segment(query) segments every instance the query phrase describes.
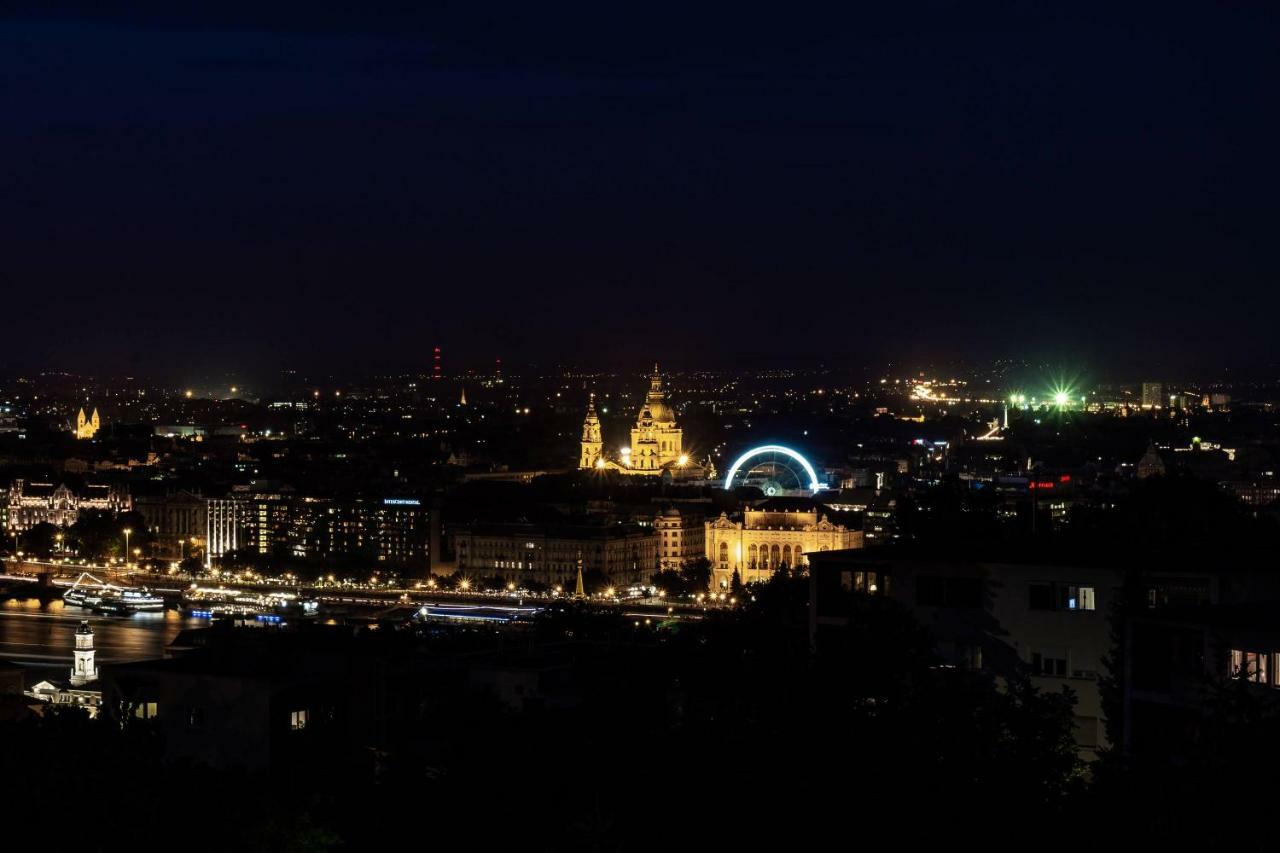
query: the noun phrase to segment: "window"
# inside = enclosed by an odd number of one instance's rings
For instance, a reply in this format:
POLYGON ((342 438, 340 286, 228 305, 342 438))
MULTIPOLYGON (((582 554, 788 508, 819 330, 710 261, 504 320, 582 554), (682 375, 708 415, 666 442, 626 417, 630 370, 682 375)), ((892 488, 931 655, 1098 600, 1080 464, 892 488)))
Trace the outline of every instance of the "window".
POLYGON ((191 730, 196 730, 203 729, 205 720, 204 709, 197 707, 193 707, 188 710, 188 722, 187 727, 191 730))
POLYGON ((308 717, 308 713, 306 709, 292 711, 290 717, 290 726, 293 731, 298 731, 303 730, 307 727, 308 717))
POLYGON ((1029 608, 1035 610, 1049 610, 1054 609, 1054 603, 1053 588, 1051 584, 1031 584, 1029 590, 1029 608))
MULTIPOLYGON (((983 606, 984 587, 982 578, 948 577, 921 575, 917 577, 917 604, 927 606, 965 608, 979 608, 983 606)), ((869 573, 868 586, 875 583, 875 577, 869 573)))
POLYGON ((1095 610, 1095 591, 1093 587, 1085 586, 1064 586, 1065 593, 1064 608, 1070 610, 1084 610, 1091 611, 1095 610))
POLYGON ((134 717, 140 719, 155 719, 158 715, 158 703, 154 702, 138 702, 134 709, 134 717))
POLYGON ((1034 583, 1029 585, 1028 607, 1033 610, 1067 610, 1092 611, 1096 609, 1096 590, 1093 586, 1063 585, 1048 583, 1034 583))
POLYGON ((1269 684, 1267 674, 1269 654, 1250 651, 1238 650, 1231 650, 1231 677, 1261 684, 1269 684))
POLYGON ((1032 654, 1032 668, 1035 673, 1046 676, 1063 677, 1067 676, 1067 659, 1050 657, 1037 652, 1032 654))

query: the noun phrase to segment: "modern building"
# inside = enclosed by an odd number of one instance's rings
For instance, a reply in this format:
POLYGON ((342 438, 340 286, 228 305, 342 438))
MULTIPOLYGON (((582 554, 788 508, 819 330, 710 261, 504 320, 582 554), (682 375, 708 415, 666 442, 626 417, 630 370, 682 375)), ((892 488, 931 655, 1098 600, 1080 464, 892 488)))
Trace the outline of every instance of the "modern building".
MULTIPOLYGON (((815 555, 810 564, 810 631, 815 648, 821 645, 825 632, 841 630, 850 624, 850 596, 885 594, 910 610, 935 639, 937 655, 944 665, 987 670, 999 676, 1022 670, 1039 686, 1052 692, 1069 686, 1076 697, 1075 718, 1077 743, 1084 757, 1093 757, 1107 742, 1099 681, 1113 642, 1108 615, 1124 582, 1124 567, 981 561, 946 555, 888 555, 881 551, 846 551, 815 555)), ((1208 572, 1170 570, 1146 578, 1147 604, 1154 607, 1215 601, 1221 592, 1218 580, 1208 572)))
POLYGON ((22 479, 15 479, 9 488, 7 528, 10 533, 25 531, 41 523, 48 523, 58 527, 69 527, 77 522, 80 511, 98 511, 116 514, 131 511, 132 503, 127 488, 123 486, 99 484, 87 485, 81 493, 75 492, 65 484, 55 485, 51 483, 28 483, 22 479))
POLYGON ((213 559, 221 557, 228 552, 237 550, 241 545, 241 513, 243 502, 232 499, 211 499, 206 502, 205 564, 207 568, 212 563, 213 559))
POLYGON ((1143 409, 1155 409, 1163 407, 1165 403, 1163 396, 1163 387, 1162 383, 1156 382, 1143 382, 1142 388, 1141 404, 1143 409))
POLYGON ((1124 755, 1135 759, 1177 764, 1196 752, 1205 739, 1204 728, 1212 716, 1211 705, 1230 693, 1223 688, 1236 681, 1250 701, 1256 703, 1258 717, 1273 718, 1280 708, 1280 605, 1269 595, 1268 600, 1232 605, 1198 604, 1134 613, 1120 629, 1130 656, 1121 694, 1125 724, 1122 729, 1124 755))
POLYGON ((635 525, 613 524, 474 523, 458 525, 453 528, 454 549, 457 557, 457 570, 468 576, 480 578, 496 575, 520 587, 533 583, 572 589, 580 563, 584 573, 600 572, 609 584, 619 586, 647 583, 658 566, 660 538, 657 531, 635 525))
POLYGON ((731 518, 724 512, 717 519, 705 522, 705 555, 712 565, 712 588, 728 588, 735 571, 743 583, 765 580, 780 567, 799 568, 807 566, 809 554, 825 551, 863 548, 864 531, 830 521, 827 515, 835 513, 825 506, 806 499, 772 498, 754 507, 746 507, 739 518, 731 518))
POLYGON ((234 493, 230 499, 208 501, 206 507, 208 548, 207 553, 210 561, 233 550, 249 549, 261 555, 316 561, 343 558, 366 559, 372 568, 381 565, 412 569, 424 576, 428 573, 431 513, 419 497, 378 497, 324 498, 300 495, 285 488, 275 491, 234 493))

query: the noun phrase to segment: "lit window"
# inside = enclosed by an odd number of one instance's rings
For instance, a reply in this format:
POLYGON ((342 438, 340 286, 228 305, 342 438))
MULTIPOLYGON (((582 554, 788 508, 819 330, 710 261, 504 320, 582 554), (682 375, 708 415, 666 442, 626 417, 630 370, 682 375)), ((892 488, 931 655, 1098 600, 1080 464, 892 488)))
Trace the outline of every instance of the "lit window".
POLYGON ((1231 673, 1232 677, 1260 684, 1268 684, 1267 672, 1269 655, 1252 651, 1232 650, 1231 654, 1232 662, 1231 673))
POLYGON ((292 730, 297 731, 303 730, 307 727, 308 717, 308 713, 306 709, 292 711, 290 721, 292 730))
POLYGON ((1070 610, 1095 610, 1096 604, 1094 587, 1078 586, 1069 586, 1066 605, 1070 610))

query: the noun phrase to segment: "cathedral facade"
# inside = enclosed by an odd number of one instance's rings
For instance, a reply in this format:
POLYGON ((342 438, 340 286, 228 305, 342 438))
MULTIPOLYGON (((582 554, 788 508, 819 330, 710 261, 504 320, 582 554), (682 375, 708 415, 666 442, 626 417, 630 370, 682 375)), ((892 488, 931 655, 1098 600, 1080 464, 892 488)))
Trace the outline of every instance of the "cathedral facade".
POLYGON ((98 411, 96 407, 92 410, 92 414, 88 419, 82 406, 78 413, 75 431, 75 435, 77 439, 92 439, 100 428, 100 419, 98 411))
POLYGON ((622 448, 616 457, 606 453, 592 393, 584 421, 580 446, 579 468, 583 470, 609 470, 625 474, 676 477, 697 475, 704 467, 691 462, 683 447, 682 429, 677 425, 674 410, 667 404, 660 374, 655 364, 648 392, 640 408, 634 425, 630 431, 630 444, 622 448))

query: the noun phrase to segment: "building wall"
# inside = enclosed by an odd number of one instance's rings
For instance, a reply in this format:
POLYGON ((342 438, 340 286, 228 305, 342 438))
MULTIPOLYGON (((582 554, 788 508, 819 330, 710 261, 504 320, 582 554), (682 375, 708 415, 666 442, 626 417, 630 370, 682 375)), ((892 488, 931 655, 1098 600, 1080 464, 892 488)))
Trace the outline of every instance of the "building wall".
POLYGON ((456 528, 454 534, 457 568, 465 575, 479 578, 497 575, 512 583, 523 585, 532 582, 571 589, 575 583, 579 559, 584 573, 599 571, 612 584, 620 586, 649 582, 658 564, 659 539, 655 531, 632 528, 566 528, 548 530, 532 525, 488 525, 456 528))
POLYGON ((163 496, 139 496, 134 503, 135 508, 142 517, 147 528, 159 542, 170 546, 176 556, 190 550, 179 547, 178 542, 203 541, 208 533, 208 502, 198 495, 187 492, 180 492, 175 494, 163 496))
POLYGON ((658 535, 659 557, 659 569, 678 569, 706 556, 706 532, 704 518, 699 514, 683 513, 673 508, 655 518, 654 527, 658 535))
POLYGON ((59 527, 68 527, 76 523, 81 511, 101 511, 116 514, 131 511, 132 505, 128 491, 122 486, 88 485, 82 494, 74 492, 64 484, 56 486, 50 483, 28 483, 22 479, 15 479, 9 489, 7 527, 10 533, 24 531, 42 523, 49 523, 59 527))
POLYGON ((227 499, 213 499, 206 502, 206 564, 229 551, 234 551, 240 547, 240 502, 227 499))
POLYGON ((782 565, 795 568, 807 567, 809 553, 845 549, 863 548, 863 532, 832 523, 815 511, 789 512, 765 512, 748 509, 744 512, 742 521, 730 520, 725 513, 717 519, 705 523, 705 555, 712 565, 712 588, 729 586, 733 574, 736 570, 744 583, 768 579, 782 565))
MULTIPOLYGON (((820 643, 823 629, 840 627, 846 622, 829 592, 841 585, 827 582, 845 576, 844 590, 856 590, 856 578, 875 571, 882 590, 908 608, 936 640, 939 656, 949 665, 990 670, 998 674, 1025 667, 1038 687, 1055 692, 1067 686, 1075 693, 1076 740, 1084 757, 1091 758, 1107 744, 1098 681, 1111 646, 1108 614, 1123 580, 1119 569, 1045 565, 921 561, 880 557, 869 553, 830 554, 815 567, 811 589, 811 623, 815 641, 820 643)), ((1189 579, 1159 578, 1162 588, 1179 589, 1201 578, 1197 575, 1189 579)))
POLYGON ((340 500, 281 494, 263 494, 210 502, 207 510, 210 559, 237 548, 250 548, 264 555, 279 554, 299 559, 318 560, 340 557, 367 558, 371 563, 415 569, 424 576, 429 571, 430 510, 415 498, 392 498, 340 500))

